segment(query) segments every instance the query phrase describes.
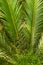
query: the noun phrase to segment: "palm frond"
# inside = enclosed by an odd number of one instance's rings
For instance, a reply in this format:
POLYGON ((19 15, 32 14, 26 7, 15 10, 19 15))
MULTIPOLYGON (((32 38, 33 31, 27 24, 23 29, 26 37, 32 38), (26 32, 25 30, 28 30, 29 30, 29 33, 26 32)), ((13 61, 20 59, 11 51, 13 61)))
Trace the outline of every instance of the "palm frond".
POLYGON ((24 51, 29 50, 31 47, 32 51, 34 47, 35 52, 37 50, 39 42, 41 42, 38 40, 40 40, 42 32, 43 32, 43 0, 1 0, 0 3, 0 50, 3 50, 1 51, 0 51, 0 55, 1 53, 0 57, 2 57, 9 62, 13 64, 15 64, 14 61, 15 60, 14 55, 15 53, 19 53, 20 51, 20 53, 24 53, 24 51), (19 49, 19 52, 18 51, 19 49))
POLYGON ((39 41, 39 40, 41 36, 42 31, 43 33, 42 27, 43 29, 43 1, 41 0, 28 0, 30 1, 26 0, 26 2, 25 9, 28 16, 28 20, 27 18, 28 22, 29 25, 28 26, 30 27, 31 31, 31 37, 30 41, 31 41, 30 43, 31 49, 33 45, 35 49, 38 45, 39 41), (27 7, 27 8, 26 9, 26 7, 27 7))

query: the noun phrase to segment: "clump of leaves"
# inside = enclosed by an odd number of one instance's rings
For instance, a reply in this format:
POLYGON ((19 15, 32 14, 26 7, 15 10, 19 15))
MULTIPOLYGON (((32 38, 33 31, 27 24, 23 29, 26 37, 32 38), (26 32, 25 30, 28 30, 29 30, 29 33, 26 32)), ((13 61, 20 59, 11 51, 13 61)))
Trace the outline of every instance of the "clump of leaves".
POLYGON ((16 57, 16 64, 15 65, 43 65, 43 63, 42 62, 43 62, 43 60, 42 59, 40 59, 41 56, 39 57, 40 54, 37 53, 37 54, 35 54, 33 52, 29 52, 26 55, 19 55, 17 54, 15 56, 16 57), (42 62, 41 61, 42 61, 42 62))

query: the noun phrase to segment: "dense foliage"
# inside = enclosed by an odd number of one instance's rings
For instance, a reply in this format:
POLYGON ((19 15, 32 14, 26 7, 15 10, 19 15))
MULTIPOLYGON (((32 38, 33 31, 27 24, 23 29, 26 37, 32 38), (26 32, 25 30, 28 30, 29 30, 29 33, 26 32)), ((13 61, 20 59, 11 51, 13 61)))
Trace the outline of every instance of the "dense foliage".
POLYGON ((43 42, 40 41, 43 40, 42 36, 43 38, 43 0, 0 0, 0 64, 3 65, 36 65, 34 64, 38 65, 42 65, 43 63, 43 59, 42 61, 43 55, 43 51, 42 53, 43 49, 43 45, 41 47, 41 43, 42 45, 43 43, 43 42))
MULTIPOLYGON (((25 55, 21 55, 15 54, 14 57, 15 57, 14 64, 15 65, 43 65, 43 54, 39 54, 42 52, 37 51, 40 53, 36 54, 31 53, 33 52, 27 52, 29 53, 25 55)), ((11 64, 7 62, 1 58, 0 60, 0 64, 3 65, 14 65, 12 64, 11 64)))

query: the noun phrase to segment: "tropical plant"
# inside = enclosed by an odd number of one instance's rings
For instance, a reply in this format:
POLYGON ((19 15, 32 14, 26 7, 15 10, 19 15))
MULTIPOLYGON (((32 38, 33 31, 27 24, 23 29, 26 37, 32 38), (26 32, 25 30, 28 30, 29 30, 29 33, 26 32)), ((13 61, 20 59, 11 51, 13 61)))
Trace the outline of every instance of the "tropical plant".
POLYGON ((13 64, 15 64, 14 59, 15 61, 15 57, 14 54, 18 54, 16 53, 21 54, 23 53, 24 55, 26 51, 27 53, 27 49, 29 51, 34 50, 34 52, 36 52, 38 48, 38 45, 40 41, 39 41, 42 35, 43 31, 43 0, 0 0, 0 57, 4 58, 5 60, 13 64))

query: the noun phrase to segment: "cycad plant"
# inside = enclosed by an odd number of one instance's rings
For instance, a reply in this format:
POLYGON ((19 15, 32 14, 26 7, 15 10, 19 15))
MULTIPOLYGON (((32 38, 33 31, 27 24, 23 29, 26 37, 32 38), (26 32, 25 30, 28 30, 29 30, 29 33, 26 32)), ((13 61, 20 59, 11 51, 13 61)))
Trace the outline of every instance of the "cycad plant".
POLYGON ((29 51, 34 50, 34 52, 36 52, 38 48, 38 45, 40 41, 39 41, 42 35, 43 31, 43 0, 0 0, 0 57, 4 58, 5 59, 9 62, 13 64, 15 63, 14 60, 14 54, 18 53, 19 54, 23 54, 21 53, 25 54, 25 52, 29 51))

